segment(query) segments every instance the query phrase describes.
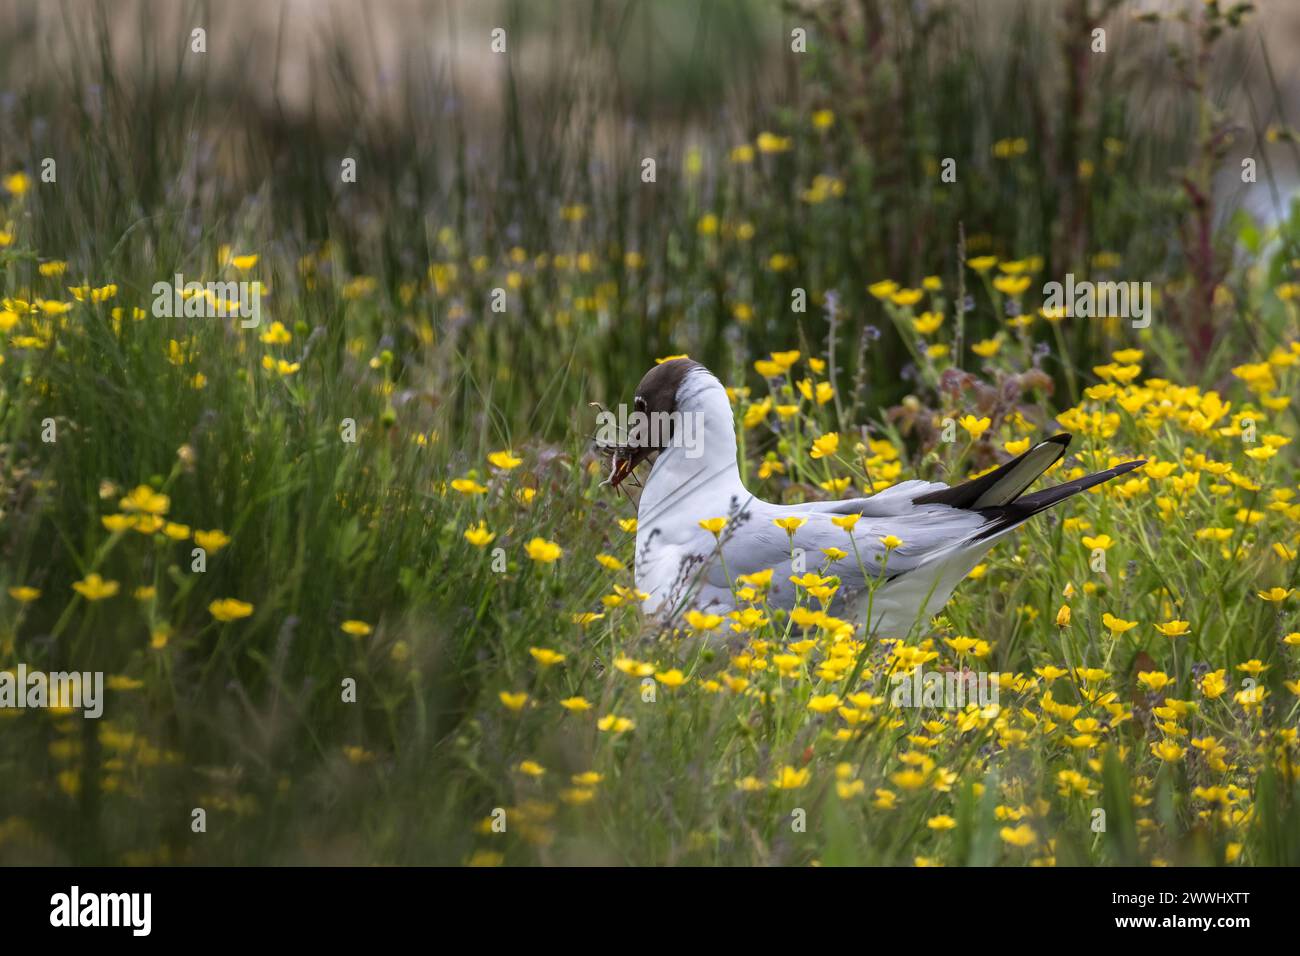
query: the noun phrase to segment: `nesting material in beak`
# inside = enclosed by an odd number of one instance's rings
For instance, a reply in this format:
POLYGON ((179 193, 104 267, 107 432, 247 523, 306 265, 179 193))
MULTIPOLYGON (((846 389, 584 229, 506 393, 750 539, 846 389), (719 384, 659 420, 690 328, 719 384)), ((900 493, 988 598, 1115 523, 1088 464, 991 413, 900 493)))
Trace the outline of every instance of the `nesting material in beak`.
POLYGON ((608 483, 612 488, 617 488, 622 481, 631 473, 632 469, 629 459, 616 456, 612 462, 612 468, 608 483))
POLYGON ((617 489, 622 481, 632 474, 637 464, 646 458, 652 449, 645 448, 636 448, 634 449, 621 449, 613 457, 611 474, 608 481, 611 487, 617 489))

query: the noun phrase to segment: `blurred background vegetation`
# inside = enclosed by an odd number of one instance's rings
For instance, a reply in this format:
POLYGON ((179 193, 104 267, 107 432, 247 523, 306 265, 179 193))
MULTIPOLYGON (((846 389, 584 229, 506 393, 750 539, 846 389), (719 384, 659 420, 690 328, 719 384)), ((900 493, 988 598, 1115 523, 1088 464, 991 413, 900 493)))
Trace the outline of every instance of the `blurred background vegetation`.
MULTIPOLYGON (((422 353, 444 394, 458 389, 440 355, 473 352, 479 376, 501 374, 496 397, 521 423, 556 378, 503 373, 522 364, 517 329, 544 330, 542 353, 530 339, 527 366, 568 370, 561 386, 571 408, 619 396, 655 356, 684 351, 725 372, 751 351, 825 338, 824 293, 838 293, 841 347, 854 353, 884 316, 865 288, 882 277, 910 285, 935 274, 956 294, 959 254, 1041 259, 1037 280, 1090 277, 1154 281, 1161 299, 1155 339, 1216 376, 1249 351, 1276 345, 1275 323, 1235 308, 1230 293, 1251 276, 1231 270, 1243 244, 1280 253, 1262 264, 1278 284, 1296 253, 1293 230, 1270 232, 1287 219, 1297 180, 1297 8, 1286 3, 1217 3, 1211 28, 1198 3, 1121 3, 1114 0, 877 0, 821 2, 583 0, 462 4, 396 1, 374 4, 2 4, 0 166, 33 169, 36 156, 60 156, 62 189, 36 193, 30 212, 40 245, 75 249, 146 278, 183 266, 183 261, 118 262, 137 253, 119 239, 134 229, 153 237, 181 226, 191 237, 255 235, 293 252, 332 239, 347 273, 373 276, 394 314, 404 311, 399 279, 431 262, 466 274, 515 263, 510 314, 494 318, 472 288, 429 303, 434 345, 422 353), (208 54, 191 54, 187 31, 205 26, 208 54), (505 28, 511 55, 490 53, 489 31, 505 28), (1258 183, 1242 184, 1239 159, 1259 161, 1258 183), (342 158, 358 160, 357 183, 340 184, 342 158), (795 287, 813 298, 803 316, 788 308, 795 287), (807 30, 807 54, 791 54, 791 30, 807 30), (657 183, 640 182, 642 158, 657 160, 657 183), (944 158, 956 159, 956 184, 939 179, 944 158), (1106 53, 1092 52, 1094 28, 1105 29, 1106 53)), ((906 392, 904 348, 887 334, 867 359, 872 401, 885 405, 906 392)), ((1068 353, 1047 360, 1052 376, 1112 344, 1093 322, 1067 325, 1068 353)), ((1004 315, 974 314, 967 342, 995 331, 1004 315)))

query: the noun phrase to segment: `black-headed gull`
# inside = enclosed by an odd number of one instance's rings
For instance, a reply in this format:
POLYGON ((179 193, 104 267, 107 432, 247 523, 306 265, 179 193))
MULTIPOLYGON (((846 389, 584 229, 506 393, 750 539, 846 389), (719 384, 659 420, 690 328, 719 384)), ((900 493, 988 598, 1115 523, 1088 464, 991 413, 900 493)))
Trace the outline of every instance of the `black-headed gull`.
POLYGON ((784 506, 762 501, 745 488, 740 478, 733 412, 725 388, 706 367, 689 359, 671 359, 648 371, 636 390, 633 409, 645 420, 671 426, 642 428, 616 452, 610 483, 617 486, 641 461, 658 452, 639 500, 634 583, 650 596, 642 606, 647 612, 673 614, 691 609, 722 614, 736 609, 735 580, 772 569, 767 599, 771 607, 793 608, 798 592, 791 578, 822 568, 824 548, 847 552, 826 573, 841 579, 831 609, 877 637, 903 637, 944 606, 955 588, 996 541, 1042 510, 1146 463, 1132 461, 1025 496, 1026 488, 1064 455, 1071 436, 1057 434, 987 474, 956 486, 920 480, 904 481, 870 497, 784 506), (725 527, 716 533, 699 522, 726 517, 725 527))

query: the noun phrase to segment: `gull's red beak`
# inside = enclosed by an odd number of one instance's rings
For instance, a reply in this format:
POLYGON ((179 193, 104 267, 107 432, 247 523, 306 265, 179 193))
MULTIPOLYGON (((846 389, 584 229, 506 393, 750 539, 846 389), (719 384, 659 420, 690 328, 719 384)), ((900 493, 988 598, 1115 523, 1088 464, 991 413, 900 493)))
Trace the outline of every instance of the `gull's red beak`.
POLYGON ((625 458, 621 453, 614 458, 613 470, 608 481, 611 487, 616 489, 622 481, 632 474, 637 464, 646 458, 652 449, 646 448, 636 448, 625 458))
POLYGON ((632 472, 632 466, 628 458, 615 458, 613 470, 609 479, 609 483, 613 488, 617 488, 622 481, 632 472))

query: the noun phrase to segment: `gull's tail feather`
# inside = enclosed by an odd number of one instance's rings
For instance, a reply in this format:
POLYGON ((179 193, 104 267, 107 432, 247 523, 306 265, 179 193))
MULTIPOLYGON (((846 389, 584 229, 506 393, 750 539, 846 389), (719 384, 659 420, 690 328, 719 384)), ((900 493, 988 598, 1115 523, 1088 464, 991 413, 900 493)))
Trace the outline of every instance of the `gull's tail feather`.
POLYGON ((1043 441, 1014 459, 986 474, 956 486, 925 494, 912 500, 915 505, 940 504, 959 509, 975 511, 1009 505, 1023 494, 1026 489, 1049 468, 1062 458, 1072 438, 1068 433, 1061 433, 1043 441))
POLYGON ((1018 526, 1029 518, 1073 496, 1100 484, 1125 474, 1145 464, 1146 460, 1135 460, 1018 498, 1008 505, 983 509, 991 521, 970 540, 982 541, 1018 526))

